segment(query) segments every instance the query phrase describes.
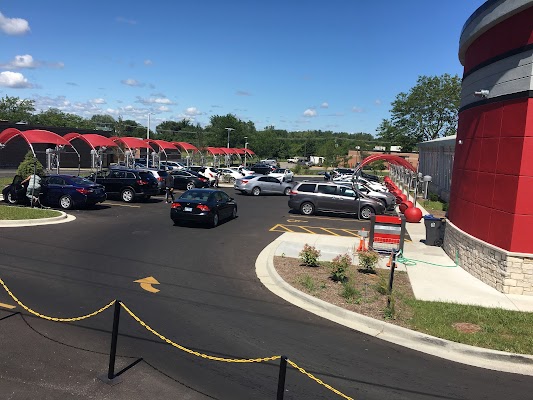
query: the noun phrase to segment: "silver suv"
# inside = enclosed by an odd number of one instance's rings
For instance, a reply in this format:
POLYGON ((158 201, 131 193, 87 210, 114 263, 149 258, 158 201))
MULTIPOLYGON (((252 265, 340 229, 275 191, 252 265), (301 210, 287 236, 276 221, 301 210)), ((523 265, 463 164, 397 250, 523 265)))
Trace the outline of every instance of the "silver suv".
POLYGON ((358 216, 362 219, 370 219, 372 214, 378 215, 384 213, 385 209, 384 205, 378 200, 368 197, 361 193, 357 193, 354 189, 348 186, 331 182, 301 182, 291 190, 288 205, 291 209, 298 211, 305 215, 311 215, 317 212, 326 212, 348 214, 354 214, 358 216))

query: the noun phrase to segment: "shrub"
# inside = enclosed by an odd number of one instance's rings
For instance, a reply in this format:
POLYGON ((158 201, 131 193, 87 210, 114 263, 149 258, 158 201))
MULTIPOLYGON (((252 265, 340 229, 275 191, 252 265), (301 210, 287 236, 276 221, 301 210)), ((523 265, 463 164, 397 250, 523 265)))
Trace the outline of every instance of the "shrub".
POLYGON ((293 173, 296 174, 296 175, 301 173, 302 169, 302 165, 298 164, 296 165, 295 166, 291 168, 293 173))
POLYGON ((385 276, 381 275, 379 277, 379 281, 377 282, 375 286, 375 290, 382 295, 386 295, 389 294, 389 286, 385 276))
POLYGON ((331 262, 330 265, 331 274, 330 277, 333 281, 338 282, 345 282, 347 279, 347 271, 351 264, 351 258, 349 254, 337 255, 331 262))
POLYGON ((443 203, 442 206, 442 210, 444 211, 448 211, 449 204, 447 203, 443 203))
POLYGON ((432 201, 437 201, 439 200, 439 196, 435 193, 429 193, 429 200, 432 201))
POLYGON ((304 247, 299 254, 299 256, 302 262, 307 266, 314 267, 319 266, 318 258, 320 257, 320 250, 319 250, 314 247, 307 244, 305 244, 304 247))
POLYGON ((17 171, 17 175, 19 175, 24 179, 35 172, 38 176, 44 176, 44 168, 37 158, 35 158, 32 152, 28 151, 25 156, 23 160, 18 167, 17 171))
POLYGON ((377 264, 379 259, 379 255, 377 252, 371 250, 358 252, 359 264, 360 269, 366 272, 371 272, 375 273, 375 268, 377 264))
POLYGON ((360 292, 356 289, 354 285, 347 282, 343 284, 343 288, 340 293, 341 296, 349 303, 353 303, 358 304, 362 301, 362 297, 360 292))

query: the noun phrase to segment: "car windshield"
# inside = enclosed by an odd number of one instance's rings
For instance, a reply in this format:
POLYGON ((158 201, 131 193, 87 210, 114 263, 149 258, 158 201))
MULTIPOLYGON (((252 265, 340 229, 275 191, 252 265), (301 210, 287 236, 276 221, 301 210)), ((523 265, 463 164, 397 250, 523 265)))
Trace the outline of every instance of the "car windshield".
POLYGON ((199 190, 191 190, 184 192, 180 197, 180 199, 188 200, 207 201, 209 197, 210 193, 210 192, 203 191, 199 190))
POLYGON ((147 172, 139 172, 141 179, 146 180, 151 180, 155 179, 151 173, 147 172))

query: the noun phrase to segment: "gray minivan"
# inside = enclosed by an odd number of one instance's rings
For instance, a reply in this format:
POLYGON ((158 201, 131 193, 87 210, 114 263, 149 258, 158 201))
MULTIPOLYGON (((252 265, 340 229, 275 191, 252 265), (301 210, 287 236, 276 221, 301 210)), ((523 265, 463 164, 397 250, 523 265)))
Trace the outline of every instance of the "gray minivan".
POLYGON ((331 182, 311 182, 305 181, 298 184, 291 190, 288 206, 292 209, 300 212, 305 215, 311 215, 317 212, 326 212, 358 215, 362 219, 370 219, 372 214, 379 215, 384 213, 385 209, 384 205, 379 201, 356 192, 354 189, 346 185, 338 184, 331 182))

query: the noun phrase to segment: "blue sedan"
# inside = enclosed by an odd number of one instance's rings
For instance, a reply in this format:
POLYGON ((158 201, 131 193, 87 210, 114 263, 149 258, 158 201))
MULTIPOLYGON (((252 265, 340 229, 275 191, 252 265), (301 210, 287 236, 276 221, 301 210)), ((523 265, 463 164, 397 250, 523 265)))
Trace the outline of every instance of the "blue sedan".
MULTIPOLYGON (((41 190, 39 199, 42 204, 48 206, 58 206, 63 209, 67 209, 89 207, 101 202, 105 201, 107 197, 105 188, 101 185, 82 177, 69 175, 52 174, 44 177, 41 184, 41 190)), ((4 196, 4 200, 11 204, 29 204, 29 200, 26 196, 26 188, 20 184, 22 180, 20 176, 16 176, 13 180, 13 183, 5 187, 2 192, 4 196)))

